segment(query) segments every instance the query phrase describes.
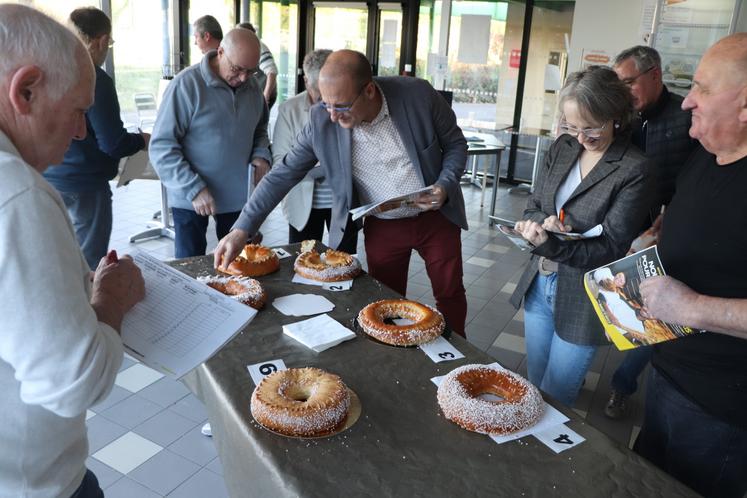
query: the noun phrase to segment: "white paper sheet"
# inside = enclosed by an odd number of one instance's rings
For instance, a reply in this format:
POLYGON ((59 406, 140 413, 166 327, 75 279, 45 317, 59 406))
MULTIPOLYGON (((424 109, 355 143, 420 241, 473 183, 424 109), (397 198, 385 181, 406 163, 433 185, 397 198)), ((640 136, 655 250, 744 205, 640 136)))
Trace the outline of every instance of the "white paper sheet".
POLYGON ((457 59, 458 62, 469 64, 487 64, 488 50, 490 44, 490 30, 491 16, 487 15, 468 15, 464 14, 460 16, 461 21, 459 43, 457 59))
POLYGON ((328 312, 334 309, 334 304, 323 296, 312 294, 291 294, 293 295, 283 296, 275 299, 272 304, 280 312, 288 316, 305 316, 328 312))
POLYGON ((147 365, 173 378, 179 378, 209 358, 249 322, 253 319, 257 311, 172 268, 146 253, 139 251, 132 257, 144 276, 146 293, 145 299, 139 303, 125 316, 122 327, 122 338, 127 352, 147 365))
POLYGON ((355 334, 350 330, 326 314, 325 314, 306 320, 283 326, 283 333, 308 347, 316 352, 321 352, 348 340, 355 338, 355 334))

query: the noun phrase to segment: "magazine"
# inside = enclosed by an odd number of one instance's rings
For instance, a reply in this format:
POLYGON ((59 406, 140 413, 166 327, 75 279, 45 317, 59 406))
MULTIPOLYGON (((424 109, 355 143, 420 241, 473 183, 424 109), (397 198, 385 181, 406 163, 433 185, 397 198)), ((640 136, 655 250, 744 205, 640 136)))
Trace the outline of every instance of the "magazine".
POLYGON ((352 216, 352 220, 354 221, 362 217, 372 215, 415 204, 418 198, 422 195, 432 193, 431 187, 426 187, 410 193, 391 198, 380 202, 363 205, 349 211, 352 216))
POLYGON ((584 277, 584 286, 595 310, 609 338, 620 351, 667 341, 702 331, 690 327, 671 324, 650 317, 640 295, 640 282, 647 278, 666 274, 660 260, 656 245, 643 250, 586 273, 584 277))
MULTIPOLYGON (((519 232, 515 230, 515 221, 499 218, 494 218, 499 231, 503 234, 522 251, 533 250, 535 246, 521 236, 519 232)), ((560 240, 568 241, 579 240, 601 236, 603 229, 601 223, 583 233, 547 231, 560 240)))

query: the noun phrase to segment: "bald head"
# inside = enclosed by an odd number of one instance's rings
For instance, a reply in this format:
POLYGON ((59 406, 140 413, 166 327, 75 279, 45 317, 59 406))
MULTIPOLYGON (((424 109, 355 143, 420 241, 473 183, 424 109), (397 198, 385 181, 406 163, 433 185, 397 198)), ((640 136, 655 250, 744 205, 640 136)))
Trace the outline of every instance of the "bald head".
POLYGON ((720 64, 726 65, 729 70, 723 70, 724 76, 732 76, 736 78, 738 83, 747 84, 747 31, 730 35, 720 40, 706 51, 704 57, 710 57, 718 60, 720 64))
POLYGON ((320 72, 319 78, 320 82, 324 81, 345 80, 350 81, 354 87, 359 88, 372 80, 372 74, 370 62, 362 53, 351 50, 339 50, 330 54, 320 72))

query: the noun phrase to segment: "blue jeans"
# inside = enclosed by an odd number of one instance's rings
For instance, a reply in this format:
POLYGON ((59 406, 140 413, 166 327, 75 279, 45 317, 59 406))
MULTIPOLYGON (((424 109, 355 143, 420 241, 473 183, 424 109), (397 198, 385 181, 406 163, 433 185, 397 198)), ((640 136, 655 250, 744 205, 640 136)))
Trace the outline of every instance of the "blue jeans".
POLYGON ((652 462, 663 470, 704 496, 725 497, 742 497, 747 490, 747 430, 726 423, 708 414, 682 393, 653 367, 647 383, 644 421, 633 450, 652 462))
POLYGON ((611 383, 612 388, 622 394, 629 396, 636 392, 638 385, 637 380, 641 373, 649 362, 653 351, 650 346, 643 346, 627 351, 622 362, 615 371, 612 378, 611 383))
POLYGON ((92 192, 60 192, 61 196, 72 221, 78 243, 90 268, 95 270, 101 259, 107 252, 112 229, 112 194, 108 183, 105 189, 92 192))
POLYGON ((86 468, 86 473, 84 476, 83 480, 78 488, 70 498, 104 498, 104 494, 99 485, 99 483, 94 473, 86 468))
MULTIPOLYGON (((172 208, 173 221, 175 230, 175 258, 181 258, 205 255, 207 244, 206 234, 209 221, 209 217, 199 215, 192 210, 177 208, 172 208)), ((216 223, 216 234, 219 240, 227 235, 241 212, 221 213, 213 216, 216 223)))
POLYGON ((527 355, 527 365, 529 381, 568 407, 573 407, 584 379, 596 352, 596 346, 579 345, 568 342, 560 338, 555 330, 553 313, 557 283, 557 273, 546 276, 537 274, 525 297, 525 335, 527 355))

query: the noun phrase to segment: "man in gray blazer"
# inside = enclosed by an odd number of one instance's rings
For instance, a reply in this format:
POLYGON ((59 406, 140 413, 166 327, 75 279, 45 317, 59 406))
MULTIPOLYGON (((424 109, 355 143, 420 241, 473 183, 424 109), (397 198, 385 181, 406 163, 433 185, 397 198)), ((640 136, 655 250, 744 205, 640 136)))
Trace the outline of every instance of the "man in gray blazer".
POLYGON ((228 263, 240 252, 248 236, 256 233, 263 220, 291 189, 319 162, 334 192, 329 245, 336 248, 342 239, 350 209, 430 186, 431 192, 420 197, 417 204, 366 218, 364 233, 368 267, 371 275, 401 294, 406 294, 407 274, 411 251, 416 249, 425 261, 437 305, 452 330, 463 335, 466 315, 466 298, 462 282, 461 229, 467 229, 464 202, 459 184, 467 159, 466 140, 457 125, 455 115, 440 95, 426 82, 420 79, 399 77, 373 78, 368 60, 358 52, 342 50, 330 55, 320 73, 319 86, 323 103, 311 109, 309 122, 299 135, 293 149, 264 178, 243 209, 231 232, 219 242, 214 255, 214 266, 228 263))

